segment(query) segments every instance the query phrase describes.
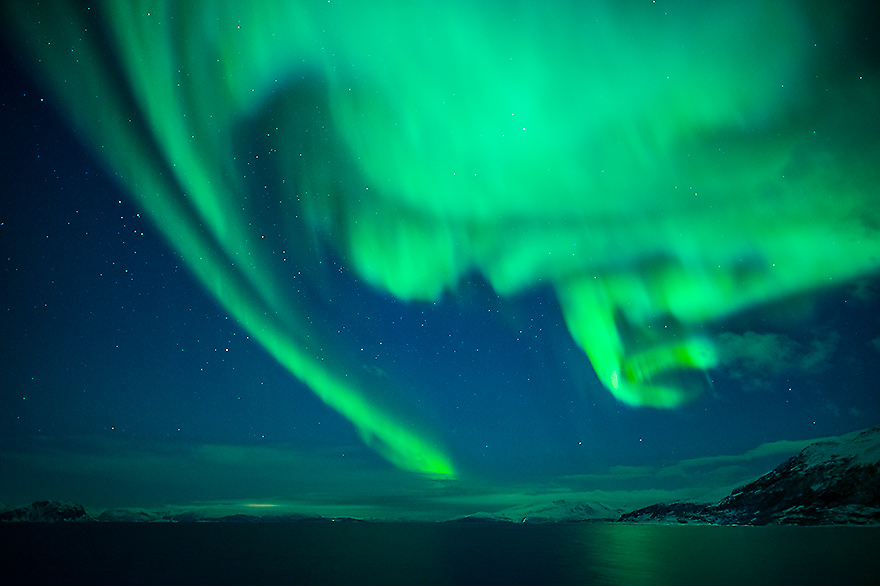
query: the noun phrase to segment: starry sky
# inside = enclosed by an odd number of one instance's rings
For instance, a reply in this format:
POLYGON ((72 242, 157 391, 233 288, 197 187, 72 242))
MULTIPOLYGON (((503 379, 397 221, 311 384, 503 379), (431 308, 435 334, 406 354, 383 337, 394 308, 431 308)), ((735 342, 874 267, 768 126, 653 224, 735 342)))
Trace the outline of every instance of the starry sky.
MULTIPOLYGON (((425 168, 459 163, 472 147, 445 158, 433 142, 420 150, 403 148, 417 130, 431 131, 440 123, 404 113, 423 91, 394 78, 415 68, 410 60, 390 65, 391 105, 337 96, 338 88, 383 70, 336 79, 336 61, 301 76, 281 98, 273 88, 262 101, 245 97, 186 110, 199 94, 183 95, 180 113, 229 111, 255 128, 290 120, 287 108, 323 107, 326 112, 275 143, 258 132, 217 155, 203 145, 179 149, 146 111, 129 129, 96 105, 78 106, 92 88, 52 85, 140 66, 114 53, 102 20, 75 3, 73 10, 100 40, 65 70, 41 70, 29 42, 3 43, 0 82, 0 270, 0 503, 12 506, 40 499, 70 499, 95 508, 269 503, 325 514, 436 519, 567 495, 628 507, 673 497, 712 497, 769 469, 816 438, 838 435, 880 423, 880 293, 877 218, 861 214, 880 199, 870 159, 879 152, 877 99, 860 98, 879 82, 876 43, 848 12, 833 32, 802 26, 775 43, 837 42, 831 57, 770 59, 772 72, 789 69, 789 79, 825 75, 825 60, 847 58, 827 80, 803 82, 808 91, 835 94, 803 106, 792 98, 769 98, 757 90, 732 94, 737 115, 760 120, 739 133, 721 123, 728 115, 709 87, 706 99, 718 109, 659 120, 651 131, 679 132, 686 147, 644 137, 642 126, 590 149, 626 142, 626 148, 603 150, 607 167, 628 156, 652 169, 701 146, 721 144, 735 161, 726 168, 706 159, 679 167, 742 207, 731 226, 750 225, 764 212, 754 201, 776 197, 752 169, 783 151, 793 177, 814 190, 773 220, 780 238, 761 240, 746 228, 740 245, 728 245, 705 218, 630 192, 645 185, 621 172, 619 202, 600 209, 611 246, 597 246, 589 271, 606 279, 605 292, 620 304, 612 322, 626 344, 670 339, 645 333, 661 326, 711 341, 713 367, 688 369, 680 349, 663 354, 684 370, 672 408, 653 407, 653 373, 632 376, 633 396, 598 374, 604 355, 593 345, 599 334, 583 325, 559 274, 572 266, 532 260, 505 273, 518 258, 559 253, 558 234, 597 230, 595 223, 555 224, 539 210, 573 205, 564 196, 534 198, 535 179, 498 197, 512 201, 508 210, 487 195, 485 207, 516 218, 501 226, 472 201, 477 188, 467 183, 457 208, 425 168), (791 256, 818 274, 757 287, 741 284, 698 316, 656 301, 660 291, 683 297, 685 287, 664 289, 667 279, 689 285, 716 274, 691 260, 769 255, 802 215, 815 224, 827 198, 839 198, 855 221, 874 228, 855 238, 860 248, 823 251, 825 232, 796 232, 811 261, 791 256), (158 212, 152 201, 189 204, 185 175, 172 182, 165 199, 144 197, 146 178, 174 176, 189 160, 190 168, 242 176, 213 194, 219 211, 190 223, 158 212), (178 236, 214 223, 239 229, 265 273, 255 278, 241 262, 210 276, 178 236), (378 185, 383 175, 404 196, 380 206, 362 194, 328 206, 307 196, 339 182, 342 195, 357 181, 378 185), (352 160, 319 146, 308 164, 272 162, 292 140, 305 144, 330 119, 338 125, 318 142, 348 144, 352 160), (371 415, 350 414, 318 382, 325 371, 352 383, 371 415), (680 252, 663 244, 673 229, 692 233, 699 246, 683 255, 684 277, 651 264, 680 252), (618 273, 646 283, 649 310, 675 319, 641 318, 619 287, 618 273), (432 275, 421 262, 448 240, 470 257, 432 275), (399 452, 414 443, 442 460, 442 467, 420 470, 399 452), (383 246, 374 233, 396 232, 401 253, 393 262, 365 253, 383 246), (315 373, 275 345, 278 337, 319 357, 315 373), (409 132, 383 134, 362 119, 386 117, 389 109, 409 132), (268 338, 253 308, 290 326, 268 338), (725 193, 721 183, 758 190, 756 197, 725 193), (815 128, 827 133, 822 148, 802 137, 815 128), (440 234, 428 245, 411 234, 440 234), (755 174, 741 180, 733 173, 745 167, 755 174), (779 134, 797 138, 766 147, 779 134), (354 159, 367 170, 350 171, 354 159), (413 256, 416 268, 399 266, 413 256)), ((142 87, 132 81, 95 89, 125 112, 142 87)), ((731 75, 713 77, 722 89, 762 75, 736 60, 720 60, 731 75)), ((507 37, 468 48, 479 68, 493 69, 493 49, 507 37)), ((485 104, 477 94, 450 115, 473 126, 485 104)), ((507 148, 512 157, 557 144, 551 133, 507 148)), ((607 110, 658 121, 652 108, 635 99, 607 110)), ((519 171, 495 162, 491 151, 473 164, 491 177, 519 171)), ((603 14, 611 22, 625 17, 638 31, 662 21, 658 15, 603 14)), ((546 180, 551 189, 587 180, 571 170, 546 180)), ((65 17, 35 27, 66 41, 65 17)), ((203 237, 204 250, 242 253, 229 251, 216 232, 203 237)), ((522 51, 539 63, 544 54, 524 41, 522 51)), ((572 126, 592 129, 593 118, 572 116, 572 126)), ((642 71, 620 55, 615 71, 642 71)), ((683 20, 708 28, 712 14, 683 20)), ((559 120, 531 114, 536 127, 559 120)), ((546 41, 537 22, 534 46, 546 41)), ((578 208, 578 219, 600 212, 578 208)), ((380 19, 389 31, 400 22, 380 19)))

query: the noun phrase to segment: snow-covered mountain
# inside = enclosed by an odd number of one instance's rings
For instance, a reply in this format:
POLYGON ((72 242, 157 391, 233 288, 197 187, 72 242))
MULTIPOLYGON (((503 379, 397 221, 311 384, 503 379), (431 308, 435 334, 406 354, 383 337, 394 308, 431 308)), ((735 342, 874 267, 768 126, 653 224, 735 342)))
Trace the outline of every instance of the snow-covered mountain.
POLYGON ((546 523, 569 522, 598 521, 609 521, 617 519, 623 513, 621 509, 614 508, 601 503, 586 503, 559 499, 549 503, 543 503, 513 506, 494 513, 482 512, 451 519, 450 522, 496 522, 519 523, 546 523))
MULTIPOLYGON (((600 503, 575 500, 556 500, 546 503, 521 504, 490 513, 477 513, 450 519, 454 522, 550 523, 561 522, 610 521, 616 519, 623 522, 766 525, 771 524, 822 525, 837 524, 880 524, 880 426, 814 443, 767 474, 737 489, 718 503, 677 502, 656 504, 624 514, 623 510, 600 503)), ((79 505, 65 502, 41 501, 22 508, 0 511, 0 521, 53 522, 77 521, 134 522, 258 522, 337 521, 350 519, 326 519, 311 515, 272 515, 260 517, 248 515, 211 516, 197 511, 162 512, 121 509, 110 509, 94 519, 79 505)))
POLYGON ((735 490, 716 505, 685 502, 654 505, 625 514, 619 520, 627 522, 662 522, 763 525, 768 524, 824 525, 833 524, 880 524, 880 425, 810 445, 769 473, 750 483, 735 490))

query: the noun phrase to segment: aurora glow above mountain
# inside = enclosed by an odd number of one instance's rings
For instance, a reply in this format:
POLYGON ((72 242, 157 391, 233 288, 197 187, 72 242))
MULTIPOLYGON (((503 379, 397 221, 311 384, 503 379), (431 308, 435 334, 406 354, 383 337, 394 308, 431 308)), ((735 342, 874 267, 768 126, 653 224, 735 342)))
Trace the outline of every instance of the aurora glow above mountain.
MULTIPOLYGON (((102 200, 135 208, 153 223, 153 256, 173 251, 209 296, 193 300, 232 318, 252 359, 281 374, 268 377, 292 397, 265 408, 297 411, 306 387, 354 428, 360 440, 396 467, 437 478, 516 477, 515 468, 571 477, 600 466, 629 465, 750 450, 765 442, 842 433, 880 421, 880 407, 868 380, 877 374, 878 318, 872 282, 880 265, 880 85, 876 47, 858 10, 802 2, 559 2, 327 3, 280 1, 20 3, 3 8, 15 54, 87 147, 71 165, 105 168, 115 181, 101 184, 120 193, 102 200), (622 445, 654 437, 650 452, 636 456, 622 445), (508 442, 501 457, 488 446, 508 442)), ((157 316, 151 338, 213 335, 157 316)), ((196 434, 199 442, 237 445, 241 438, 216 433, 214 419, 196 434)), ((13 370, 14 395, 34 394, 26 360, 13 370)), ((8 222, 9 263, 25 263, 10 235, 27 231, 8 222)), ((149 367, 129 366, 147 377, 136 386, 162 403, 165 391, 150 390, 149 367)), ((29 196, 18 193, 6 214, 27 209, 29 196)), ((32 186, 24 162, 9 180, 32 186)), ((24 319, 7 314, 8 332, 21 332, 24 319)), ((3 295, 25 297, 13 278, 3 295)), ((20 102, 33 119, 52 114, 20 102)), ((310 402, 299 415, 308 419, 321 407, 310 402)), ((153 424, 143 424, 142 436, 162 435, 153 424)), ((16 423, 16 439, 35 431, 16 423)), ((339 431, 342 445, 351 446, 350 431, 339 431)), ((240 394, 220 383, 214 392, 240 394)), ((99 363, 92 373, 117 371, 99 363)), ((178 387, 198 384, 181 375, 178 387)))

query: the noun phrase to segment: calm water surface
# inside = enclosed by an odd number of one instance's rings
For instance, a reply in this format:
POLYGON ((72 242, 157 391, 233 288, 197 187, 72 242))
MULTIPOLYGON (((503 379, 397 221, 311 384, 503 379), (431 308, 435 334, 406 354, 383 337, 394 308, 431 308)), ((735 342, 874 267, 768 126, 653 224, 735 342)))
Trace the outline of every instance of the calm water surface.
POLYGON ((532 525, 494 524, 451 524, 318 523, 307 524, 0 524, 0 558, 3 584, 407 584, 584 584, 635 585, 695 584, 875 584, 880 571, 880 528, 846 527, 736 527, 591 524, 532 525))

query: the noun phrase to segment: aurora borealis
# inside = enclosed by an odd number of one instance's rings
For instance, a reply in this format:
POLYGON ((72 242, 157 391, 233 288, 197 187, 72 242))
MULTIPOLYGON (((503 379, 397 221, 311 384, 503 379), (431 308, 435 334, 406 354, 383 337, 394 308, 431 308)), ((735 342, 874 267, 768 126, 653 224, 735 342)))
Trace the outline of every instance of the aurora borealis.
MULTIPOLYGON (((456 435, 464 427, 521 425, 503 396, 527 397, 547 419, 538 428, 556 429, 555 417, 583 422, 562 424, 563 434, 583 434, 608 466, 605 426, 615 427, 614 438, 631 435, 629 424, 684 425, 711 408, 756 421, 753 387, 788 388, 831 381, 838 349, 848 346, 848 408, 821 435, 874 423, 880 412, 862 377, 877 370, 877 299, 871 284, 880 263, 880 83, 877 58, 857 9, 792 2, 722 2, 700 8, 681 2, 531 4, 514 2, 420 4, 267 2, 53 2, 4 8, 11 51, 48 97, 114 187, 154 228, 155 248, 167 247, 258 353, 263 351, 286 371, 295 395, 307 388, 353 427, 359 439, 399 469, 440 477, 480 476, 472 441, 456 435), (446 355, 445 336, 495 355, 461 378, 460 356, 446 355), (491 388, 493 399, 472 420, 457 419, 452 405, 491 388), (840 298, 859 300, 859 333, 834 309, 840 298), (364 347, 384 345, 386 360, 364 360, 364 347), (551 416, 554 397, 576 406, 551 416), (751 397, 731 413, 727 406, 742 392, 751 397), (436 325, 414 324, 426 311, 436 325), (531 335, 528 351, 517 345, 531 335)), ((747 435, 737 419, 735 449, 745 452, 765 442, 806 438, 806 428, 784 423, 777 435, 747 435)), ((568 450, 522 441, 520 458, 568 450)))

